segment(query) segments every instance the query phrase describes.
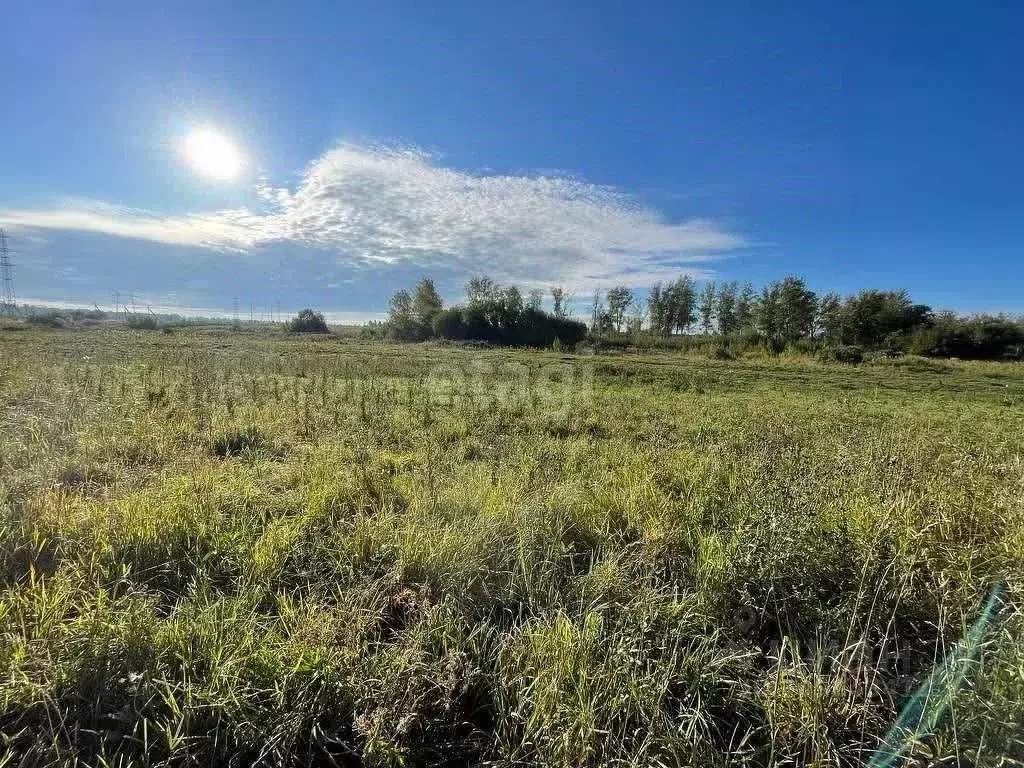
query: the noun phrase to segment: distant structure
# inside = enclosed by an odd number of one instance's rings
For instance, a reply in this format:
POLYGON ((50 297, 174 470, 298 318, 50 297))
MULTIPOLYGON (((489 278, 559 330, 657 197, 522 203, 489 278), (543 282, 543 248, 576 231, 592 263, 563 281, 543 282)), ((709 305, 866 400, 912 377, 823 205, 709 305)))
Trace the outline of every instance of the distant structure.
POLYGON ((13 271, 14 265, 8 245, 6 231, 0 227, 0 301, 0 315, 14 315, 16 308, 13 281, 13 271))

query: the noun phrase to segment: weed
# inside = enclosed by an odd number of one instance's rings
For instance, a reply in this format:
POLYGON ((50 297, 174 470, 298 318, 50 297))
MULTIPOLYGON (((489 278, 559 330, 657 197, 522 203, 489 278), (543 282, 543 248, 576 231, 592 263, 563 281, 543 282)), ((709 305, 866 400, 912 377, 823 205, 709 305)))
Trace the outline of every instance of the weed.
POLYGON ((212 455, 221 458, 225 458, 240 455, 246 452, 252 453, 261 449, 266 445, 266 441, 258 428, 251 425, 244 428, 232 430, 218 435, 212 442, 211 451, 212 455))

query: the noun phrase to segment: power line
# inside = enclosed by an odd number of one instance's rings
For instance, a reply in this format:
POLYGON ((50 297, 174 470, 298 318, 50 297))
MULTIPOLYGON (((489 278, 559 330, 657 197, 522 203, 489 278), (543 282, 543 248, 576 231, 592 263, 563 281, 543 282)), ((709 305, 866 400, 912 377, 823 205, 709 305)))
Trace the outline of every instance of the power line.
POLYGON ((5 315, 9 313, 13 316, 16 308, 13 281, 13 273, 14 265, 8 245, 6 231, 0 227, 0 291, 2 291, 2 305, 0 305, 0 313, 5 315))

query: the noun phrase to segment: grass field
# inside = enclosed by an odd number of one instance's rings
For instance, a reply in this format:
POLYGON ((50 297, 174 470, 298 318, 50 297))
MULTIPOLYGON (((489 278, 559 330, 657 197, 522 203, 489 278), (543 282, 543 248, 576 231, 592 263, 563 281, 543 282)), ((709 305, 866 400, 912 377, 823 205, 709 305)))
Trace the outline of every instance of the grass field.
POLYGON ((849 367, 785 358, 720 361, 667 353, 575 355, 197 331, 147 334, 111 331, 0 331, 0 766, 44 765, 434 765, 860 765, 868 760, 912 691, 966 634, 993 582, 1004 584, 1003 603, 964 686, 934 731, 913 747, 920 764, 1011 766, 1024 760, 1024 365, 903 360, 849 367))

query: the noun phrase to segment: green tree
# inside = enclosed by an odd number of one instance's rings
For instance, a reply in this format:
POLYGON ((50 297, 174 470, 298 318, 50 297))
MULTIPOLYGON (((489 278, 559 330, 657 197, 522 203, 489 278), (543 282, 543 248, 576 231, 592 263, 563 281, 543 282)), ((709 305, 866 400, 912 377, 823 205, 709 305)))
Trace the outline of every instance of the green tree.
POLYGON ((715 312, 716 300, 716 283, 712 280, 708 280, 701 291, 698 299, 697 310, 699 314, 702 331, 706 334, 710 334, 714 328, 713 324, 715 312))
POLYGON ((470 307, 478 306, 492 299, 497 289, 496 283, 489 276, 475 276, 468 279, 466 291, 467 297, 467 301, 470 307))
POLYGON ((560 319, 565 319, 568 315, 568 307, 569 299, 564 288, 560 286, 556 286, 551 288, 550 292, 553 304, 552 311, 553 316, 560 319))
POLYGON ((329 329, 322 314, 311 309, 304 309, 294 318, 287 325, 287 331, 294 333, 329 333, 329 329))
POLYGON ((528 294, 526 305, 527 308, 533 311, 540 311, 542 308, 544 294, 542 290, 538 289, 531 289, 528 294))
POLYGON ((516 323, 523 312, 524 308, 524 304, 521 293, 516 286, 505 286, 497 289, 496 294, 496 302, 499 308, 499 312, 502 319, 501 324, 507 326, 516 323))
POLYGON ((601 332, 603 324, 603 319, 606 314, 603 300, 601 294, 600 289, 596 289, 593 296, 591 310, 591 316, 590 329, 595 334, 601 332))
POLYGON ((667 336, 670 332, 668 320, 668 311, 666 299, 667 291, 663 291, 661 283, 657 281, 650 289, 647 301, 649 326, 652 333, 662 336, 667 336))
POLYGON ((612 325, 616 331, 621 331, 623 327, 627 311, 634 301, 632 293, 627 286, 616 286, 608 291, 606 297, 607 301, 609 318, 612 325))
POLYGON ((756 303, 756 324, 759 331, 770 340, 776 339, 779 334, 779 295, 777 282, 763 287, 761 294, 756 303))
POLYGON ((407 290, 402 289, 394 293, 390 300, 389 311, 389 320, 393 322, 396 321, 408 321, 412 319, 412 298, 407 290))
POLYGON ((462 310, 456 307, 442 310, 435 315, 432 322, 432 331, 434 336, 446 339, 457 340, 466 338, 467 329, 462 310))
POLYGON ((389 317, 387 325, 387 333, 393 338, 404 341, 418 341, 429 335, 430 328, 415 320, 413 309, 413 300, 408 291, 403 289, 398 291, 391 297, 389 309, 389 317))
POLYGON ((737 327, 737 313, 738 285, 735 280, 722 285, 717 296, 716 310, 719 332, 725 335, 733 333, 737 327))
POLYGON ((683 333, 689 330, 695 320, 695 314, 696 294, 693 281, 688 275, 682 275, 667 286, 667 311, 669 328, 674 332, 683 333))
POLYGON ((788 276, 774 286, 778 297, 778 308, 777 329, 779 337, 786 343, 811 336, 813 332, 817 306, 817 296, 813 291, 809 290, 801 277, 788 276))
POLYGON ((828 344, 837 344, 842 343, 843 306, 839 295, 834 292, 829 292, 819 300, 817 315, 817 331, 828 344))
POLYGON ((843 324, 844 342, 870 347, 880 345, 891 334, 906 335, 921 327, 928 327, 933 321, 931 309, 925 305, 914 305, 906 291, 885 291, 868 289, 848 298, 843 307, 843 324))
POLYGON ((735 321, 737 330, 746 330, 756 328, 757 298, 753 286, 750 282, 746 282, 743 287, 737 300, 735 321))
POLYGON ((433 280, 429 278, 424 278, 416 285, 412 299, 412 315, 415 320, 423 325, 430 326, 435 315, 443 309, 443 302, 435 287, 433 280))

